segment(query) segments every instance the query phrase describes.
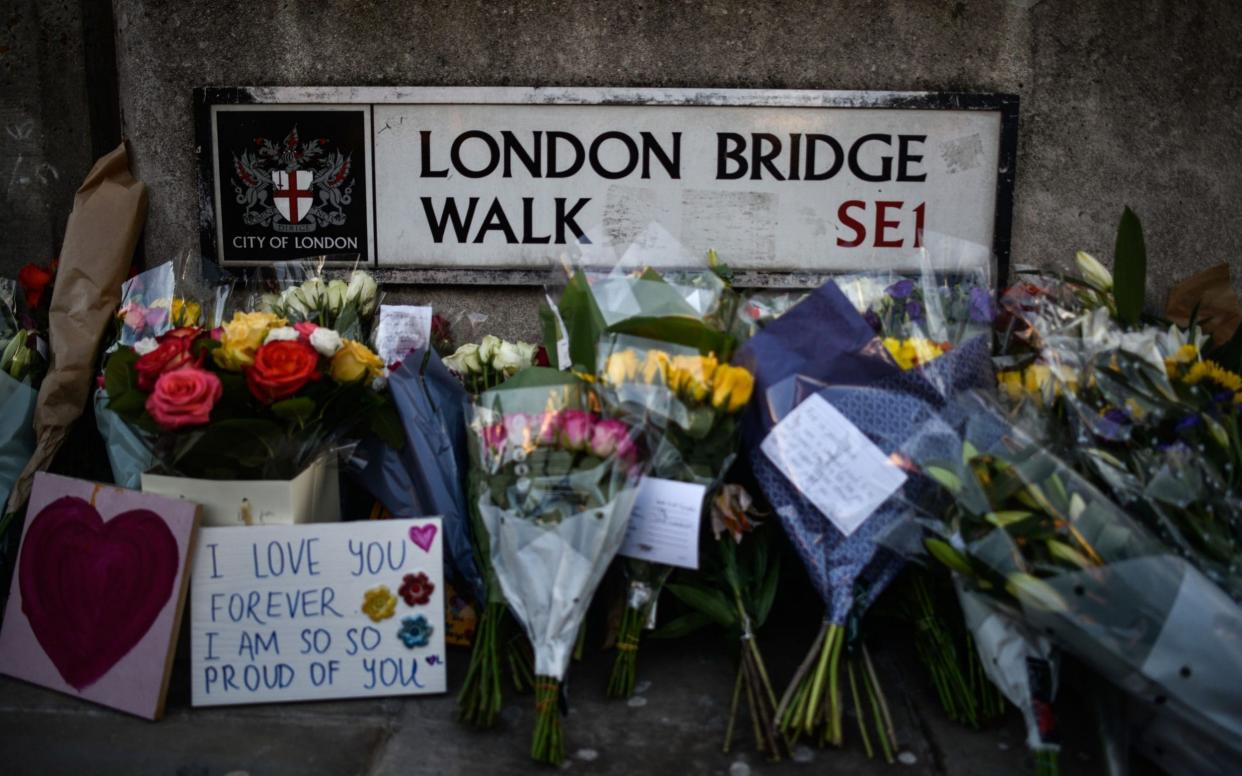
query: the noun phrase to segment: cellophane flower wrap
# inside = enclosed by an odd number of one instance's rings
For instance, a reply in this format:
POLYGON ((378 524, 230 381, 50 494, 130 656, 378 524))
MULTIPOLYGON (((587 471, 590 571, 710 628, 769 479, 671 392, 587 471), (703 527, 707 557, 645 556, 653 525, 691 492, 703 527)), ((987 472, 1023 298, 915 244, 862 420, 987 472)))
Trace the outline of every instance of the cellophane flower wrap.
MULTIPOLYGON (((1198 740, 1196 759, 1221 765, 1237 761, 1242 737, 1242 706, 1238 702, 1236 678, 1242 670, 1242 611, 1236 601, 1067 464, 1014 425, 982 398, 968 394, 957 400, 955 413, 942 415, 938 430, 924 429, 923 435, 938 442, 911 450, 910 460, 952 498, 943 521, 926 521, 934 534, 926 540, 931 553, 959 573, 970 589, 987 596, 1130 695, 1132 721, 1147 744, 1180 749, 1171 730, 1198 740)), ((1173 770, 1191 767, 1185 761, 1173 770)))
POLYGON ((322 455, 371 431, 396 448, 403 444, 400 425, 386 392, 386 367, 364 343, 343 337, 332 329, 304 321, 293 325, 272 313, 239 311, 219 329, 207 330, 195 325, 182 326, 119 348, 106 360, 105 383, 109 407, 150 445, 158 473, 207 479, 291 479, 322 455))
POLYGON ((372 329, 382 295, 379 285, 371 274, 357 267, 356 256, 324 256, 312 261, 279 262, 264 268, 264 275, 257 276, 250 289, 251 307, 277 316, 292 324, 309 323, 337 331, 344 338, 365 343, 372 329), (351 258, 356 266, 351 270, 330 270, 329 266, 348 265, 351 258))
POLYGON ((564 373, 536 368, 477 398, 468 421, 471 456, 469 503, 486 535, 493 574, 513 612, 526 631, 535 652, 536 725, 531 752, 535 760, 559 764, 565 756, 558 707, 562 685, 577 635, 593 594, 622 541, 645 464, 640 452, 639 430, 621 420, 600 416, 596 399, 585 384, 564 373))
MULTIPOLYGON (((6 281, 0 300, 0 490, 1 504, 7 501, 10 492, 36 447, 32 422, 38 395, 38 388, 47 363, 38 350, 37 332, 19 325, 15 302, 15 288, 12 281, 6 281)), ((5 523, 0 519, 0 542, 3 538, 5 523)))
POLYGON ((881 468, 899 465, 897 456, 926 418, 933 417, 951 395, 992 384, 989 340, 980 336, 919 368, 903 370, 835 284, 829 282, 756 335, 739 353, 738 362, 754 369, 757 398, 748 417, 744 443, 758 484, 784 526, 826 606, 824 623, 813 647, 781 701, 777 716, 783 730, 790 736, 819 732, 822 741, 839 745, 843 740, 842 721, 843 689, 849 685, 859 712, 860 732, 870 747, 864 721, 872 717, 881 750, 891 759, 892 728, 864 645, 848 644, 859 660, 846 659, 846 634, 859 632, 851 626, 899 572, 908 554, 914 551, 912 510, 930 486, 922 477, 897 478, 897 486, 849 533, 832 523, 808 494, 808 483, 790 480, 792 466, 783 447, 766 443, 778 424, 806 402, 824 402, 888 458, 881 468), (858 672, 858 683, 844 682, 858 672))

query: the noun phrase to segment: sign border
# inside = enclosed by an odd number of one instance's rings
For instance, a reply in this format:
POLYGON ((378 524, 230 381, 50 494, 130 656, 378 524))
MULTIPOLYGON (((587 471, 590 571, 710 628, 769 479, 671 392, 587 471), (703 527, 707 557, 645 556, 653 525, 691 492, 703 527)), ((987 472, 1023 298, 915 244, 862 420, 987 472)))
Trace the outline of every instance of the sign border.
MULTIPOLYGON (((998 288, 1008 281, 1018 143, 1019 97, 1015 94, 995 92, 929 92, 695 88, 602 87, 376 87, 205 86, 193 89, 199 179, 200 229, 202 255, 218 267, 212 107, 222 105, 339 105, 412 104, 443 105, 583 105, 793 107, 982 111, 1000 113, 1000 124, 993 243, 998 288)), ((547 269, 378 268, 372 242, 371 270, 381 282, 397 285, 491 285, 540 286, 547 281, 547 269)), ((734 283, 740 287, 804 288, 817 286, 838 272, 736 270, 734 283)), ((370 171, 371 238, 375 236, 374 170, 370 171)), ((243 265, 231 263, 226 267, 242 269, 243 265)))

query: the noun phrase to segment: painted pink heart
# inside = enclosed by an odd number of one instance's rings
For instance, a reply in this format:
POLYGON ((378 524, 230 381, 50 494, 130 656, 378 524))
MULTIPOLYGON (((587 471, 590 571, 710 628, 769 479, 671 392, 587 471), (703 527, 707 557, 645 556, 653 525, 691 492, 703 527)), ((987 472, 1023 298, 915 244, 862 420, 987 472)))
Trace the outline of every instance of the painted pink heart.
POLYGON ((80 498, 68 496, 52 501, 34 517, 22 542, 19 573, 22 608, 38 641, 65 681, 79 691, 95 683, 142 640, 172 595, 180 561, 178 543, 162 518, 148 509, 126 511, 105 522, 92 504, 80 498))
POLYGON ((437 526, 433 523, 420 526, 412 526, 409 530, 409 537, 414 544, 426 552, 431 550, 430 549, 437 531, 437 526))

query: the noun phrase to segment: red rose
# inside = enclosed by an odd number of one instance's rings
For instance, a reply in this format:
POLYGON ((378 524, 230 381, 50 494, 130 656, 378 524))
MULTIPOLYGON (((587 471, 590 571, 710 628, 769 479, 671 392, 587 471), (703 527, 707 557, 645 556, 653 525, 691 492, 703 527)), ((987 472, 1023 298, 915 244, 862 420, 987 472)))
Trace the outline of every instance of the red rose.
POLYGON ((269 403, 291 396, 309 382, 321 378, 318 368, 319 356, 313 348, 299 340, 275 340, 263 345, 257 350, 253 364, 245 370, 247 384, 252 394, 262 402, 269 403))
POLYGON ((183 339, 192 341, 198 338, 204 332, 200 327, 190 326, 171 329, 158 337, 158 341, 162 342, 170 338, 183 339))
POLYGON ((172 430, 185 426, 202 425, 208 423, 211 410, 222 395, 222 384, 215 374, 196 367, 187 367, 159 375, 153 391, 146 401, 146 409, 161 428, 172 430))
POLYGON ((162 374, 191 366, 201 366, 201 356, 196 360, 192 354, 193 339, 177 337, 162 337, 156 349, 139 357, 135 363, 135 369, 137 377, 137 387, 142 391, 147 392, 151 391, 162 374))
POLYGON ((44 268, 32 263, 28 263, 19 271, 17 279, 18 285, 25 291, 27 307, 33 310, 39 306, 47 286, 52 283, 54 276, 54 264, 48 268, 44 268))

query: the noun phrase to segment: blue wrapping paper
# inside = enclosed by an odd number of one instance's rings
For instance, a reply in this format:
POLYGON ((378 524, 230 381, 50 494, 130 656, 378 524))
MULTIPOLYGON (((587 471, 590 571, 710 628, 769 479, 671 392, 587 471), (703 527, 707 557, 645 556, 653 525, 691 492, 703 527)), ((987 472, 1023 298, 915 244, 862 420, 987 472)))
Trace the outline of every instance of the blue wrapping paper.
POLYGON ((35 450, 35 437, 33 427, 33 416, 38 394, 36 389, 5 374, 0 374, 0 495, 3 499, 0 504, 6 503, 12 488, 35 450))
POLYGON ((892 496, 846 538, 762 452, 759 445, 776 424, 809 396, 820 395, 886 454, 935 451, 960 455, 960 436, 952 429, 962 423, 952 399, 962 392, 994 386, 988 336, 978 337, 919 369, 904 372, 887 358, 872 329, 833 283, 828 283, 753 337, 739 353, 736 361, 755 372, 756 393, 742 429, 756 481, 782 522, 825 605, 830 623, 844 624, 851 611, 862 613, 901 570, 907 552, 914 549, 918 531, 912 518, 915 508, 935 509, 936 487, 913 473, 899 491, 892 496))
POLYGON ((389 375, 389 390, 406 435, 406 445, 398 452, 373 436, 363 441, 356 456, 366 462, 363 470, 354 473, 355 479, 397 518, 441 515, 449 571, 453 578, 469 587, 479 600, 484 600, 485 586, 475 562, 463 486, 468 457, 465 435, 465 411, 468 397, 460 383, 447 369, 433 351, 417 350, 407 355, 401 366, 389 375))
POLYGON ((106 391, 97 388, 94 399, 96 425, 105 443, 114 483, 122 487, 137 490, 141 490, 141 475, 153 467, 155 460, 149 446, 139 437, 138 433, 109 408, 106 391))

